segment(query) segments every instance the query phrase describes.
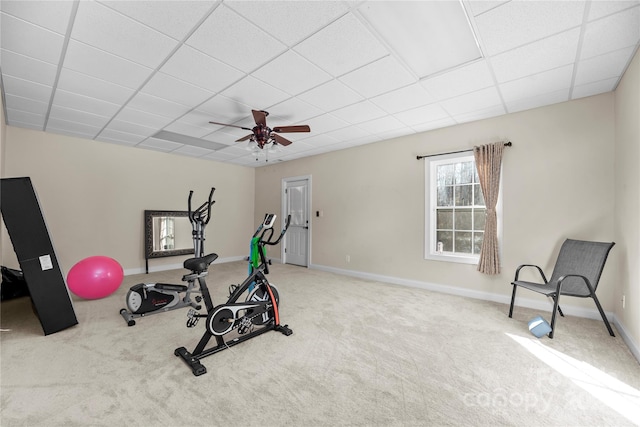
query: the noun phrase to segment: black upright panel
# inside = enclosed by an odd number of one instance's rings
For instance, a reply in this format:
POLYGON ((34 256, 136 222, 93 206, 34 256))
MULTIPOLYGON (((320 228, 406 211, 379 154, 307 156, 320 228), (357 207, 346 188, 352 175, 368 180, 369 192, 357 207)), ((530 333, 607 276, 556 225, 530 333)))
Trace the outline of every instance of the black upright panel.
POLYGON ((45 335, 51 334, 72 326, 78 323, 64 278, 59 266, 41 210, 33 187, 29 177, 23 178, 9 178, 1 179, 0 196, 0 208, 16 254, 28 286, 35 310, 43 328, 45 335))

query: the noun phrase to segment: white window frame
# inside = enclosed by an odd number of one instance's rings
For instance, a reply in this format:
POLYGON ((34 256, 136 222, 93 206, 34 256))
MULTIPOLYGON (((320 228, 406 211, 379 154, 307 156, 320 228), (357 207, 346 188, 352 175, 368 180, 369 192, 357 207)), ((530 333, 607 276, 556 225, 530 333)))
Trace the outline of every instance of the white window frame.
MULTIPOLYGON (((466 152, 443 155, 425 158, 425 239, 424 258, 430 260, 444 261, 467 264, 477 264, 479 261, 479 254, 466 254, 451 252, 438 252, 436 238, 436 214, 437 192, 437 180, 435 176, 436 172, 437 166, 442 164, 457 163, 472 161, 475 167, 475 161, 473 153, 466 152)), ((499 247, 501 248, 502 244, 502 189, 500 191, 496 207, 497 217, 499 247)))

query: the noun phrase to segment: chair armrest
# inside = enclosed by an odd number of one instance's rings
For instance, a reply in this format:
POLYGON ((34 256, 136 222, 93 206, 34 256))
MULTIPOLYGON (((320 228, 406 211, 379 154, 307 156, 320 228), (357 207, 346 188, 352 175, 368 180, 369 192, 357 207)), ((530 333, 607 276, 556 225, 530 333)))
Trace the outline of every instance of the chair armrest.
POLYGON ((560 294, 560 291, 562 283, 565 279, 571 277, 575 277, 583 279, 585 283, 590 291, 591 294, 595 294, 595 291, 592 286, 590 282, 585 276, 577 274, 568 274, 563 276, 562 276, 558 279, 557 284, 557 293, 560 294))
POLYGON ((530 264, 521 264, 517 269, 515 275, 514 281, 518 281, 520 270, 525 267, 533 267, 537 269, 542 277, 543 280, 545 284, 549 282, 548 281, 542 270, 539 266, 530 264))

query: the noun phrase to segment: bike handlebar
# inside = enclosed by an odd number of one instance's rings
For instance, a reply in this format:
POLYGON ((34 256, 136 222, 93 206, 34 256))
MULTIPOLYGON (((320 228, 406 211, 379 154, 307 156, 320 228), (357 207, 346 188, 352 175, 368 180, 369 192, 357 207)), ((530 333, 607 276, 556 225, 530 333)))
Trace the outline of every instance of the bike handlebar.
POLYGON ((270 228, 266 230, 264 230, 260 238, 260 243, 262 243, 268 245, 275 245, 279 244, 282 238, 285 234, 290 224, 291 216, 292 215, 288 215, 286 220, 285 225, 282 230, 276 241, 271 242, 271 240, 273 236, 273 228, 270 228), (264 235, 269 229, 271 232, 267 241, 264 239, 264 235))

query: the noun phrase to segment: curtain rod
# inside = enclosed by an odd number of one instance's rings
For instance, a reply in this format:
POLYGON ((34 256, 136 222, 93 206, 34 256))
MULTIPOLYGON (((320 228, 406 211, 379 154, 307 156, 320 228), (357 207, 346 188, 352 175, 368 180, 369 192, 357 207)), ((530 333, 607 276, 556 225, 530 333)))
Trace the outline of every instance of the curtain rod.
MULTIPOLYGON (((420 160, 424 158, 438 156, 451 154, 455 154, 474 151, 472 150, 474 149, 466 149, 468 150, 463 150, 450 152, 435 154, 419 156, 417 156, 417 160, 420 160)), ((511 141, 504 143, 505 148, 506 147, 510 147, 513 145, 511 141)))

